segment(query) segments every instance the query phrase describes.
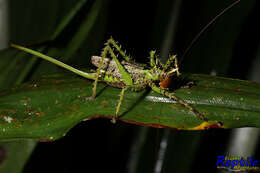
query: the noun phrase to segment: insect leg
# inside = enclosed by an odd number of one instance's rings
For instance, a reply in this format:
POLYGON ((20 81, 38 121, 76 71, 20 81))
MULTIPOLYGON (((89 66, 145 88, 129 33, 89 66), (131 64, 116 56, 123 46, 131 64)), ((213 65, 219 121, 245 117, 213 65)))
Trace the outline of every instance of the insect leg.
POLYGON ((113 49, 111 48, 110 44, 114 47, 115 47, 118 52, 127 60, 131 59, 130 58, 129 56, 126 56, 125 52, 121 50, 120 46, 112 39, 114 38, 110 38, 106 43, 105 45, 106 45, 104 49, 101 54, 102 59, 101 60, 100 64, 97 70, 97 74, 95 79, 94 84, 92 95, 92 98, 95 98, 96 96, 96 91, 99 75, 100 77, 100 72, 103 65, 104 60, 108 52, 115 61, 119 70, 120 74, 122 75, 122 79, 127 85, 131 85, 133 84, 131 76, 124 68, 120 63, 117 58, 115 54, 114 53, 113 49))
POLYGON ((170 56, 170 57, 167 61, 164 66, 164 69, 166 69, 170 68, 173 64, 174 62, 174 67, 176 68, 171 68, 173 69, 169 71, 168 74, 170 74, 176 72, 178 77, 180 76, 180 74, 178 64, 178 60, 176 55, 172 55, 174 56, 170 56))
POLYGON ((130 75, 120 63, 118 60, 111 47, 108 44, 107 48, 108 46, 108 50, 111 56, 114 60, 115 61, 121 75, 122 75, 122 79, 126 86, 133 86, 133 83, 131 75, 130 75))
POLYGON ((111 121, 112 123, 116 123, 116 121, 118 118, 119 113, 121 104, 122 104, 125 91, 130 88, 134 90, 138 90, 141 88, 138 86, 129 86, 129 87, 127 86, 123 88, 122 89, 120 93, 120 98, 118 102, 117 109, 116 107, 116 112, 115 117, 114 115, 111 121))
POLYGON ((131 57, 127 55, 126 56, 126 52, 122 50, 120 45, 111 37, 107 42, 106 45, 107 45, 111 44, 113 48, 114 47, 120 54, 121 56, 122 54, 122 56, 127 62, 132 61, 133 61, 131 57))
POLYGON ((115 117, 114 115, 111 121, 112 123, 116 123, 116 121, 118 118, 119 113, 121 104, 122 104, 123 99, 125 91, 127 90, 127 87, 123 87, 125 88, 122 88, 120 95, 120 100, 119 98, 118 104, 116 110, 116 112, 115 117))
POLYGON ((183 100, 175 95, 173 94, 175 93, 171 93, 166 90, 159 87, 155 86, 155 84, 149 84, 149 85, 154 91, 159 93, 172 99, 173 99, 184 106, 186 108, 193 112, 196 117, 202 120, 207 121, 208 121, 206 117, 202 114, 198 112, 198 111, 183 100))
POLYGON ((95 81, 93 90, 93 94, 96 94, 96 89, 98 78, 99 77, 101 68, 103 64, 103 62, 107 54, 111 54, 110 55, 114 60, 116 62, 117 68, 118 68, 121 75, 122 75, 122 79, 120 79, 124 82, 125 86, 122 90, 120 94, 120 98, 117 106, 115 115, 112 120, 113 123, 115 123, 117 118, 118 118, 119 113, 121 104, 122 103, 125 90, 127 90, 128 87, 133 87, 133 83, 131 75, 130 75, 120 63, 117 58, 109 44, 106 44, 106 45, 102 53, 102 59, 98 68, 97 72, 97 76, 95 81))
POLYGON ((153 67, 156 65, 155 58, 156 58, 155 55, 156 51, 150 51, 150 66, 153 67))
POLYGON ((156 51, 150 51, 150 66, 153 67, 160 66, 158 67, 163 67, 162 63, 161 63, 160 59, 158 59, 156 55, 156 51))
POLYGON ((39 52, 22 46, 14 44, 10 44, 10 46, 15 48, 21 50, 30 54, 38 57, 48 61, 57 65, 72 72, 81 76, 88 79, 93 79, 91 80, 95 79, 95 75, 94 73, 90 73, 84 72, 75 68, 72 67, 62 62, 57 60, 57 59, 51 57, 43 54, 39 52))
POLYGON ((95 79, 94 84, 92 91, 92 98, 95 98, 96 96, 96 90, 99 76, 100 76, 101 69, 103 65, 103 63, 107 53, 108 53, 110 47, 108 46, 110 45, 106 45, 101 54, 102 59, 98 68, 97 71, 95 79))

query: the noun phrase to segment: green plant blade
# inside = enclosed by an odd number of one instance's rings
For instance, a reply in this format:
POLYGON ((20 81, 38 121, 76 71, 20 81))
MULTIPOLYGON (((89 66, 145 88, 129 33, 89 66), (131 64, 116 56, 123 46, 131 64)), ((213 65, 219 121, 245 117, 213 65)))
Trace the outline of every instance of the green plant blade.
POLYGON ((6 152, 6 157, 2 164, 1 162, 0 168, 0 172, 6 173, 4 172, 13 173, 18 173, 23 171, 23 168, 26 163, 26 162, 34 148, 36 144, 37 143, 33 140, 21 140, 23 141, 18 141, 12 142, 14 141, 2 143, 0 145, 6 152))
MULTIPOLYGON (((98 85, 97 98, 93 100, 85 99, 92 95, 92 82, 86 80, 72 75, 51 75, 1 92, 0 105, 0 139, 22 139, 27 138, 41 140, 53 140, 64 136, 74 126, 81 121, 99 117, 110 118, 114 115, 119 97, 120 89, 109 87, 102 83, 98 85)), ((149 90, 138 92, 127 91, 120 111, 120 120, 126 122, 141 125, 161 128, 165 127, 174 129, 199 130, 212 127, 231 128, 249 126, 256 127, 260 127, 259 121, 260 105, 260 84, 251 82, 210 76, 206 75, 182 75, 187 79, 195 82, 197 84, 189 88, 182 88, 175 91, 176 95, 182 98, 192 105, 209 119, 209 122, 204 122, 195 117, 192 112, 186 109, 181 105, 176 103, 161 95, 149 90)))
POLYGON ((17 42, 15 43, 31 44, 36 42, 39 43, 56 39, 64 29, 66 27, 67 27, 80 10, 87 2, 87 0, 80 0, 64 1, 60 0, 54 1, 49 0, 36 2, 36 1, 29 0, 25 2, 17 1, 10 1, 10 26, 11 40, 17 42), (25 8, 30 10, 25 13, 25 8))

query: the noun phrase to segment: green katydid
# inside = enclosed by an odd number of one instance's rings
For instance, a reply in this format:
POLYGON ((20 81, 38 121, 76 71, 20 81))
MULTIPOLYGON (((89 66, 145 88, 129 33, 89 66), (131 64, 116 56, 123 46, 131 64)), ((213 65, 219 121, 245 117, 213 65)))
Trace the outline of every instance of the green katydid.
POLYGON ((126 55, 119 45, 112 37, 106 43, 104 48, 100 56, 92 56, 91 61, 98 69, 95 73, 87 73, 74 68, 55 59, 41 53, 25 47, 13 44, 10 45, 13 47, 19 49, 51 62, 55 64, 73 72, 85 78, 94 80, 94 85, 92 95, 93 100, 96 96, 96 89, 98 81, 102 81, 113 87, 121 88, 120 98, 117 106, 115 116, 111 119, 114 124, 118 118, 120 107, 122 103, 125 91, 129 89, 136 91, 139 91, 149 87, 156 92, 175 100, 193 112, 195 116, 203 120, 207 120, 204 115, 200 113, 194 108, 173 93, 168 91, 168 81, 174 77, 179 79, 180 75, 177 58, 176 56, 171 56, 165 64, 162 64, 156 55, 155 51, 150 51, 150 61, 149 65, 134 63, 131 57, 126 55), (123 60, 120 62, 114 52, 115 50, 122 56, 123 60), (108 58, 108 54, 112 59, 108 58))
MULTIPOLYGON (((102 81, 113 87, 121 88, 120 98, 118 104, 116 108, 116 112, 112 119, 112 122, 115 123, 118 118, 120 107, 123 101, 124 94, 127 89, 130 89, 135 91, 139 91, 149 87, 156 92, 161 94, 174 100, 183 105, 184 107, 193 112, 196 117, 204 121, 208 121, 206 117, 190 105, 180 98, 176 96, 173 92, 168 92, 169 82, 172 78, 179 78, 180 76, 177 57, 175 55, 170 57, 166 63, 162 64, 158 58, 155 51, 150 51, 150 61, 148 65, 142 64, 134 63, 131 57, 126 55, 126 53, 122 50, 120 45, 111 37, 106 43, 104 48, 100 56, 92 56, 91 62, 99 69, 94 73, 87 73, 74 68, 55 59, 41 53, 25 47, 13 44, 11 46, 46 60, 75 73, 85 78, 89 79, 94 80, 94 84, 91 98, 95 99, 96 95, 96 90, 98 81, 102 81), (121 56, 123 60, 119 61, 117 56, 115 54, 116 50, 121 56), (107 55, 109 55, 110 59, 107 55)), ((184 57, 202 33, 219 17, 232 7, 237 4, 241 0, 237 0, 225 9, 219 14, 207 25, 206 25, 192 41, 189 47, 185 50, 184 57)))

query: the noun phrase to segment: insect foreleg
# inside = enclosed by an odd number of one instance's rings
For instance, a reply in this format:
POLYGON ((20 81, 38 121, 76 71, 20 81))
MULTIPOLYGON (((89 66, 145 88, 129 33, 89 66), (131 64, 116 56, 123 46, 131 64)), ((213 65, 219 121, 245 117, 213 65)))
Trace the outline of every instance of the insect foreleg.
POLYGON ((150 51, 150 66, 153 67, 156 65, 155 59, 155 55, 156 51, 150 51))
POLYGON ((163 67, 163 65, 160 60, 160 58, 159 60, 156 56, 156 51, 150 51, 150 66, 153 67, 163 67))
POLYGON ((171 93, 166 90, 159 87, 155 86, 155 84, 149 84, 149 85, 152 89, 158 93, 159 93, 172 99, 183 105, 185 107, 194 113, 196 117, 197 117, 202 120, 207 121, 208 121, 206 117, 202 114, 198 112, 198 111, 183 100, 175 95, 173 94, 175 93, 171 93))
POLYGON ((167 61, 164 66, 164 69, 166 69, 170 68, 173 64, 174 62, 174 67, 176 68, 171 68, 173 69, 169 71, 168 74, 171 74, 176 72, 176 73, 179 78, 180 74, 178 64, 178 60, 176 55, 172 55, 174 56, 170 56, 170 57, 167 61))

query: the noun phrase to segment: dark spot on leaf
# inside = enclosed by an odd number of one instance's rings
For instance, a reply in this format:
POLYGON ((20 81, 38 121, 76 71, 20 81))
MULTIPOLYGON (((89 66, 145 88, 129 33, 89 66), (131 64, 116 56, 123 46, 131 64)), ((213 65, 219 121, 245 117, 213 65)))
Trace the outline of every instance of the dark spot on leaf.
POLYGON ((41 124, 39 122, 35 122, 33 125, 37 127, 38 126, 41 124))
POLYGON ((55 84, 59 84, 61 81, 59 80, 55 80, 55 84))
POLYGON ((104 108, 108 108, 109 107, 107 101, 103 101, 102 104, 103 102, 104 108))
POLYGON ((38 117, 43 116, 46 114, 44 113, 36 113, 36 116, 40 116, 38 117))
POLYGON ((10 113, 15 114, 16 114, 17 111, 15 110, 9 110, 10 113))
POLYGON ((83 102, 87 102, 95 99, 91 96, 89 97, 82 96, 78 96, 78 98, 80 98, 83 102))
POLYGON ((75 106, 71 106, 66 109, 69 111, 78 111, 80 109, 74 105, 75 106))
POLYGON ((31 88, 35 88, 39 86, 35 83, 32 83, 28 86, 31 88))
POLYGON ((29 106, 27 106, 26 109, 26 111, 31 111, 31 107, 29 106))
POLYGON ((241 92, 241 90, 242 89, 239 88, 235 89, 235 92, 241 92))

